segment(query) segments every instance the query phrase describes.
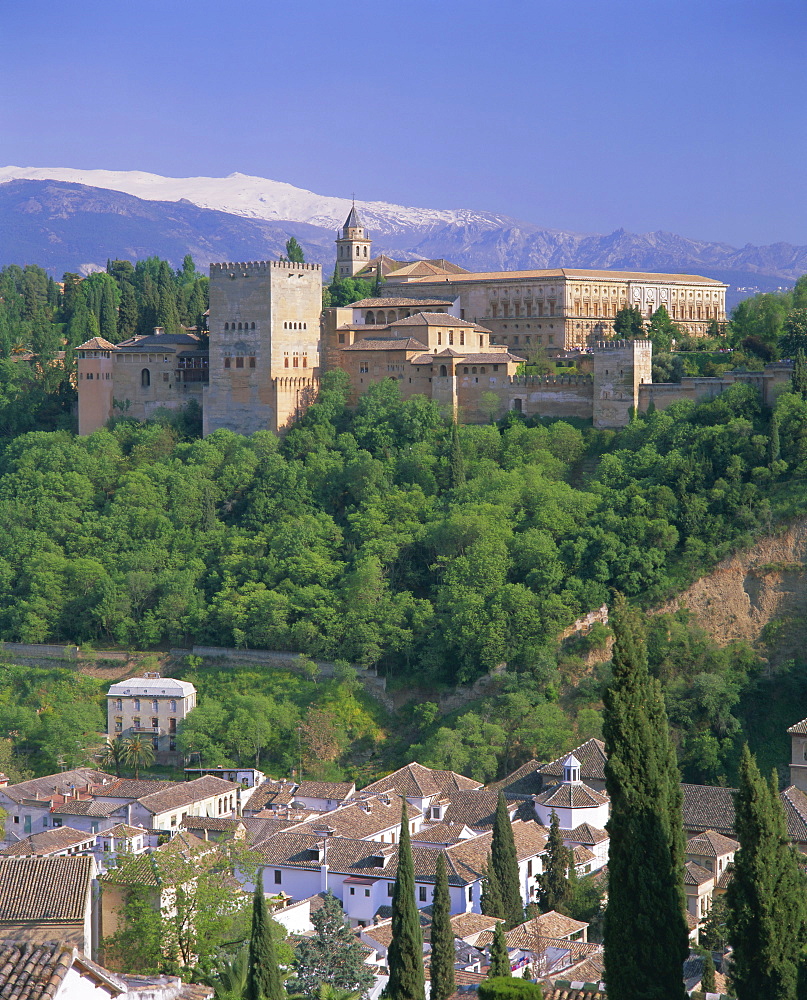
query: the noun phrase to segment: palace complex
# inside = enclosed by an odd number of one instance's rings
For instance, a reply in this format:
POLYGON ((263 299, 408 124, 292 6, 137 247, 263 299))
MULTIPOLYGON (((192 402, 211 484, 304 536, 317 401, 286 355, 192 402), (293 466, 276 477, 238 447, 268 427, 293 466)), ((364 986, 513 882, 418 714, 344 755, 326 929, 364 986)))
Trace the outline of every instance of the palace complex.
POLYGON ((178 409, 194 398, 202 408, 205 435, 221 427, 246 435, 262 429, 280 433, 315 400, 320 374, 340 367, 349 374, 354 402, 370 384, 390 378, 398 383, 402 396, 423 395, 435 401, 447 415, 464 422, 486 422, 512 409, 529 416, 588 418, 598 427, 624 427, 632 411, 665 406, 678 399, 708 400, 738 379, 754 382, 766 399, 790 378, 788 365, 768 366, 763 373, 730 373, 719 379, 687 379, 672 385, 652 385, 650 341, 612 341, 613 322, 619 309, 634 305, 648 318, 663 304, 674 321, 693 335, 703 335, 711 323, 725 321, 725 283, 694 275, 572 269, 471 273, 444 260, 399 262, 385 256, 371 257, 371 241, 354 206, 336 239, 339 276, 384 277, 382 296, 322 310, 322 266, 284 261, 210 264, 209 337, 156 331, 115 345, 96 337, 78 347, 79 433, 88 434, 116 415, 146 419, 161 409, 178 409), (538 347, 575 365, 581 375, 525 376, 517 373, 531 349, 538 347))

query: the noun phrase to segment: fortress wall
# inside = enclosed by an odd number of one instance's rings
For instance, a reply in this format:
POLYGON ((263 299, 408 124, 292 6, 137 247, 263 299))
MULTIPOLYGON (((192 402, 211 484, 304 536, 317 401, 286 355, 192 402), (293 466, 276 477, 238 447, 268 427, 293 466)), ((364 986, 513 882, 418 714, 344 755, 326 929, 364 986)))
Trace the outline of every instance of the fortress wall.
POLYGON ((589 376, 566 377, 542 379, 534 378, 513 378, 507 390, 507 409, 518 409, 517 400, 521 400, 521 411, 527 416, 554 417, 574 417, 588 420, 592 419, 594 394, 593 381, 589 376))

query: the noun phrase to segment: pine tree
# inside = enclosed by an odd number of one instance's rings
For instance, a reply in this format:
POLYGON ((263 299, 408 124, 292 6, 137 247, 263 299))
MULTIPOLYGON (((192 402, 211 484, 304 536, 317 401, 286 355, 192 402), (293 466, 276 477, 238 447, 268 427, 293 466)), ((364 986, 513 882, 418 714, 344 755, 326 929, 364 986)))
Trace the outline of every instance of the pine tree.
POLYGON ((285 257, 289 262, 300 263, 305 263, 304 251, 294 236, 290 236, 285 245, 286 254, 285 257))
POLYGON ((249 964, 245 1000, 280 1000, 285 996, 285 992, 276 957, 275 946, 271 933, 271 925, 267 913, 260 874, 254 892, 251 932, 249 946, 249 964))
POLYGON ((449 464, 450 468, 450 485, 453 490, 465 483, 465 476, 464 459, 459 438, 457 423, 454 421, 451 428, 449 464))
POLYGON ((804 351, 800 349, 796 352, 791 383, 791 388, 792 392, 799 394, 803 399, 807 399, 807 358, 804 351))
POLYGON ((406 800, 402 799, 402 806, 397 871, 392 902, 392 938, 388 952, 389 981, 386 990, 387 1000, 424 1000, 425 994, 422 934, 418 912, 415 901, 415 885, 406 800))
POLYGON ((117 326, 119 338, 126 340, 134 336, 138 325, 138 308, 134 289, 129 281, 122 281, 121 286, 121 301, 118 313, 117 326))
POLYGON ((703 965, 701 981, 701 988, 702 992, 715 992, 716 983, 715 982, 715 966, 711 952, 707 951, 703 957, 703 965))
POLYGON ((495 874, 502 900, 505 920, 509 929, 523 922, 524 908, 521 891, 518 864, 512 827, 503 792, 499 793, 493 829, 491 849, 492 867, 495 874))
POLYGON ((684 913, 683 874, 683 840, 680 781, 669 735, 664 704, 658 683, 650 677, 637 616, 619 599, 614 620, 613 680, 605 695, 604 734, 607 755, 606 786, 610 799, 609 898, 604 927, 605 973, 609 1000, 674 1000, 685 997, 681 968, 689 948, 684 913))
POLYGON ((499 922, 495 926, 493 941, 491 946, 490 963, 488 977, 512 976, 511 967, 507 947, 505 932, 503 923, 499 922))
POLYGON ((784 811, 778 795, 775 773, 769 785, 763 778, 746 744, 742 755, 739 786, 735 804, 737 838, 741 845, 734 858, 733 875, 726 892, 728 939, 734 950, 731 976, 738 1000, 764 997, 768 1000, 796 1000, 799 960, 807 928, 805 901, 807 888, 795 854, 788 840, 784 811))
POLYGON ((432 907, 431 944, 431 987, 430 996, 431 1000, 444 1000, 455 992, 455 980, 454 971, 455 955, 454 934, 450 919, 450 899, 445 858, 444 853, 440 852, 437 859, 435 885, 432 907))
POLYGON ((329 890, 324 896, 322 904, 311 917, 315 930, 314 935, 302 939, 297 947, 295 957, 296 979, 295 988, 307 996, 315 996, 323 983, 339 990, 365 993, 372 985, 375 978, 365 962, 361 944, 349 927, 339 901, 329 890))
POLYGON ((543 873, 538 877, 539 904, 543 912, 557 909, 569 892, 569 881, 568 874, 572 861, 571 852, 563 842, 557 815, 553 809, 546 850, 543 873))
POLYGON ((504 919, 504 905, 501 892, 490 854, 488 854, 485 879, 483 879, 480 900, 480 911, 485 915, 499 919, 504 919))
POLYGON ((780 456, 780 444, 779 421, 775 409, 771 415, 769 427, 768 463, 771 468, 773 463, 779 460, 780 456))

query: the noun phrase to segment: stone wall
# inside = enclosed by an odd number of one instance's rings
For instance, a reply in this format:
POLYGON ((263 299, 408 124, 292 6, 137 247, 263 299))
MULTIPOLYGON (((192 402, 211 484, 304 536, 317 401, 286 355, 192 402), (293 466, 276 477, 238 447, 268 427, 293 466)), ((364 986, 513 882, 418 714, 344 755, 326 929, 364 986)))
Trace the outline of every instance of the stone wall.
POLYGON ((511 380, 506 394, 508 409, 518 410, 528 416, 551 417, 572 417, 588 420, 592 418, 593 398, 593 378, 589 376, 575 376, 516 377, 511 380))

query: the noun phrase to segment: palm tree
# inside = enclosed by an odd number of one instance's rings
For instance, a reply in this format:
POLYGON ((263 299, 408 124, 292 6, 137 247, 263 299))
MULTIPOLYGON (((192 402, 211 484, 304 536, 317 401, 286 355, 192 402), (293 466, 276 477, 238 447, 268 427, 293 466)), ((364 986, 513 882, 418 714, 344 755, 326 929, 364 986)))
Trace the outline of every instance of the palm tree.
POLYGON ((102 767, 113 767, 115 771, 116 776, 120 778, 120 772, 122 764, 124 763, 125 752, 124 741, 119 738, 111 739, 108 738, 101 748, 99 761, 102 767))
POLYGON ((122 740, 123 748, 123 761, 135 770, 135 779, 139 778, 140 767, 147 767, 155 761, 155 751, 151 742, 143 740, 141 736, 136 735, 122 740))
POLYGON ((245 992, 249 962, 249 953, 248 946, 244 945, 235 955, 220 954, 215 962, 213 971, 203 979, 206 984, 213 987, 216 1000, 242 1000, 245 992))

